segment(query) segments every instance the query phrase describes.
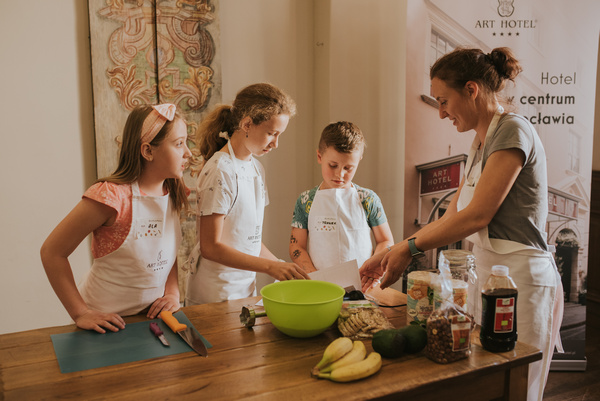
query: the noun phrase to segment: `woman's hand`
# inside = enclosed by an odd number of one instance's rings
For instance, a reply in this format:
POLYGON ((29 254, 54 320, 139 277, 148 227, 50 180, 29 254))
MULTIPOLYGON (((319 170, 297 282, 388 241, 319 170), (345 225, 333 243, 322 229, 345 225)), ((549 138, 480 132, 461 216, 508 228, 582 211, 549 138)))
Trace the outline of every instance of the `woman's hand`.
POLYGON ((268 274, 274 278, 280 281, 290 280, 297 279, 311 279, 308 275, 301 267, 294 263, 290 263, 282 261, 271 261, 272 265, 269 269, 268 274))
POLYGON ((161 311, 169 311, 174 312, 180 309, 179 294, 165 294, 164 296, 154 301, 149 310, 147 314, 147 318, 153 319, 157 317, 161 311))
POLYGON ((383 258, 389 251, 386 249, 385 251, 379 252, 375 254, 370 258, 364 262, 359 271, 361 278, 362 292, 364 293, 371 288, 375 286, 384 275, 385 271, 381 264, 383 258))
POLYGON ((384 289, 388 287, 399 280, 406 269, 412 260, 412 257, 408 249, 407 242, 399 243, 387 253, 386 253, 381 261, 381 267, 385 272, 381 279, 380 289, 384 289))
POLYGON ((362 291, 365 292, 381 281, 380 288, 385 289, 400 279, 402 274, 410 263, 412 259, 408 251, 407 244, 404 242, 396 245, 389 250, 382 251, 375 254, 363 264, 359 271, 361 277, 362 291))
POLYGON ((122 317, 114 313, 106 313, 89 309, 74 320, 77 326, 82 329, 89 330, 94 330, 100 333, 106 333, 106 329, 115 332, 125 328, 125 322, 122 317))

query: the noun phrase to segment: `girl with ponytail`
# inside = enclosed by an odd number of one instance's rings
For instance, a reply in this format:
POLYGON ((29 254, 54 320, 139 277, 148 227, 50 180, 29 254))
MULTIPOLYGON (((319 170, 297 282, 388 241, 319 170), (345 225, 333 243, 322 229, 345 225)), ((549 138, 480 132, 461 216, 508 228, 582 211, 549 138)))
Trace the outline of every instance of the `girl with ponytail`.
POLYGON ((268 194, 264 177, 264 168, 257 158, 277 148, 279 140, 296 111, 294 101, 281 90, 270 84, 260 83, 251 85, 239 91, 232 105, 218 105, 199 126, 197 139, 201 156, 206 161, 199 175, 197 187, 197 231, 198 243, 192 252, 190 260, 191 270, 186 295, 186 305, 190 305, 243 298, 256 295, 256 272, 265 273, 278 280, 299 279, 309 278, 298 265, 281 260, 274 256, 262 242, 262 233, 264 208, 268 203, 268 194))

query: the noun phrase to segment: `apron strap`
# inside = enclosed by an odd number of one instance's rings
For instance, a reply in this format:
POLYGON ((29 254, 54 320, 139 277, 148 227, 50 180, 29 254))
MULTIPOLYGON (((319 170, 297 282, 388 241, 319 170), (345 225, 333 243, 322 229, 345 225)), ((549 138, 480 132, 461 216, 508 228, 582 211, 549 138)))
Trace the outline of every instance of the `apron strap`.
POLYGON ((232 203, 230 208, 225 216, 226 219, 229 214, 230 214, 234 206, 238 196, 239 190, 239 181, 238 172, 237 165, 238 167, 238 162, 232 147, 229 139, 228 138, 227 143, 228 148, 231 158, 232 156, 233 161, 236 178, 236 191, 233 202, 232 203))

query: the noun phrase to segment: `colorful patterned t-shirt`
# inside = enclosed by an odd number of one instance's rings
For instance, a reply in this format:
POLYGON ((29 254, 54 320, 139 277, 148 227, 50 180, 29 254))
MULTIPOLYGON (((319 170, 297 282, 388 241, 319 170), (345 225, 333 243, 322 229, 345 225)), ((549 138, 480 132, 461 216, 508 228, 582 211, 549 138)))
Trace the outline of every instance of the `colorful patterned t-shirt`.
MULTIPOLYGON (((365 217, 370 228, 388 222, 380 199, 376 193, 369 189, 363 188, 353 183, 354 188, 358 191, 359 198, 365 212, 365 217)), ((308 229, 308 217, 312 203, 320 185, 308 190, 302 192, 298 198, 295 205, 292 222, 292 227, 304 229, 308 229)))

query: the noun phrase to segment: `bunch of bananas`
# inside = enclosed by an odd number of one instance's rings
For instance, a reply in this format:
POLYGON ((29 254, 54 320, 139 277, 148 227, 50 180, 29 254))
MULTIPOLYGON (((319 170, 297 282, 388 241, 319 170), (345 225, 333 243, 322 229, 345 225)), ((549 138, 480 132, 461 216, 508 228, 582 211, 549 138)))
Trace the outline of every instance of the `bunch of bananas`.
POLYGON ((366 357, 367 352, 363 341, 353 341, 346 337, 340 337, 330 343, 326 349, 320 362, 312 369, 311 374, 316 377, 327 379, 338 382, 347 382, 361 379, 374 374, 381 368, 382 362, 380 354, 376 352, 372 352, 366 357))

